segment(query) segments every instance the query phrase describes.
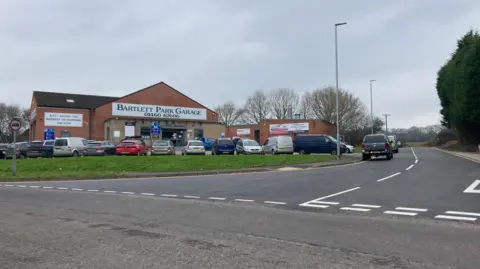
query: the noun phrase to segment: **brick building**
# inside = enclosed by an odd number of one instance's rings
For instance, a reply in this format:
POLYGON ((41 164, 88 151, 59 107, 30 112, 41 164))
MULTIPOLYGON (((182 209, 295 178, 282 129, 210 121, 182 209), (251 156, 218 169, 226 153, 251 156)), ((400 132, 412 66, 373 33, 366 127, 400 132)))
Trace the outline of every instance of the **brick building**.
POLYGON ((126 136, 141 136, 145 138, 147 143, 157 139, 174 139, 177 144, 183 144, 185 140, 201 137, 220 137, 225 131, 225 126, 218 122, 218 115, 213 111, 195 101, 163 82, 151 86, 122 97, 113 97, 34 91, 31 104, 30 135, 30 140, 52 139, 56 137, 81 137, 93 140, 109 140, 117 143, 126 136))
POLYGON ((336 134, 336 125, 322 120, 302 120, 298 119, 288 120, 282 120, 271 119, 267 120, 262 120, 259 124, 243 125, 236 125, 227 127, 226 136, 228 137, 232 137, 236 136, 244 138, 249 138, 255 140, 261 144, 270 136, 275 135, 289 135, 295 138, 295 135, 300 133, 305 134, 325 134, 335 136, 336 134))

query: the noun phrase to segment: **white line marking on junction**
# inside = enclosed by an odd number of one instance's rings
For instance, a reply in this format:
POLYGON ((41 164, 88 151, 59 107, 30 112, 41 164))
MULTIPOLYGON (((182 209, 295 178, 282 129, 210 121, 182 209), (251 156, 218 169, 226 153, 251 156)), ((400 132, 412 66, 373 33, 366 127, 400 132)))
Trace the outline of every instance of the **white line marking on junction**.
POLYGON ((86 191, 88 192, 98 192, 99 190, 90 189, 88 190, 86 191))
POLYGON ((467 193, 480 193, 480 189, 476 189, 480 184, 480 180, 476 180, 462 192, 467 193))
POLYGON ((7 186, 7 184, 3 186, 8 187, 14 187, 14 185, 10 185, 8 184, 7 186))
POLYGON ((318 208, 326 208, 330 207, 328 205, 312 204, 300 204, 299 206, 309 207, 318 208))
POLYGON ((31 188, 40 188, 40 186, 28 186, 31 188))
POLYGON ((308 202, 311 202, 318 201, 335 196, 345 193, 357 190, 361 188, 362 187, 357 187, 353 188, 343 191, 329 195, 315 199, 311 201, 308 202))
POLYGON ((343 207, 339 209, 343 210, 354 211, 367 212, 371 210, 372 209, 362 208, 347 207, 343 207))
POLYGON ((66 190, 69 188, 61 187, 56 188, 59 190, 66 190))
POLYGON ((338 202, 322 201, 312 201, 312 203, 325 204, 333 205, 337 205, 340 203, 338 202))
POLYGON ((454 214, 458 215, 473 216, 480 217, 480 214, 478 213, 467 212, 455 211, 447 211, 444 213, 449 214, 454 214))
POLYGON ((201 197, 197 196, 184 196, 184 198, 193 199, 198 199, 201 197))
POLYGON ((413 147, 411 147, 411 150, 416 160, 418 160, 418 158, 414 150, 413 151, 413 147))
POLYGON ((235 199, 235 201, 242 202, 254 202, 254 200, 246 199, 235 199))
POLYGON ((122 194, 126 194, 131 195, 135 193, 133 192, 121 192, 122 194))
POLYGON ((414 163, 417 164, 418 163, 418 159, 416 159, 414 163))
POLYGON ((476 221, 477 218, 467 217, 450 216, 446 215, 438 215, 434 217, 437 219, 444 219, 455 220, 472 221, 476 221))
POLYGON ((398 210, 411 211, 424 212, 428 211, 428 209, 418 208, 402 207, 397 207, 394 209, 398 210))
POLYGON ((407 171, 414 167, 414 164, 411 165, 405 169, 407 171))
POLYGON ((141 195, 149 196, 153 196, 156 194, 150 193, 141 193, 141 195))
POLYGON ((408 212, 396 211, 385 211, 384 214, 389 214, 400 215, 411 216, 415 216, 419 213, 412 212, 408 212))
POLYGON ((48 189, 53 189, 53 187, 48 186, 44 186, 41 188, 48 189))
POLYGON ((397 173, 391 175, 377 180, 377 182, 380 182, 393 177, 397 176, 401 174, 401 172, 397 172, 397 173))
POLYGON ((378 208, 382 207, 380 205, 376 205, 362 204, 352 204, 352 206, 357 207, 361 207, 374 208, 378 208))
POLYGON ((20 187, 25 188, 27 186, 25 185, 17 185, 17 187, 20 187))
POLYGON ((167 197, 177 197, 177 195, 171 194, 163 194, 160 196, 167 197))
POLYGON ((264 201, 265 204, 273 204, 280 205, 284 205, 287 203, 283 202, 269 201, 264 201))
POLYGON ((102 192, 106 193, 117 193, 117 191, 113 191, 112 191, 107 190, 102 192))
POLYGON ((70 190, 75 191, 83 191, 83 189, 77 188, 73 188, 70 190))
POLYGON ((220 197, 210 197, 207 199, 216 200, 226 200, 226 198, 220 197))

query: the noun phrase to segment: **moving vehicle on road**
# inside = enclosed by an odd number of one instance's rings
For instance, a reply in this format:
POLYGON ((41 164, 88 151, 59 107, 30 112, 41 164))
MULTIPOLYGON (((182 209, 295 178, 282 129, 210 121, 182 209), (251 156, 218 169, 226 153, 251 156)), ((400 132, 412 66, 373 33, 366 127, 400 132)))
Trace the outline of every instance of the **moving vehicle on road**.
POLYGON ((116 153, 116 147, 112 142, 108 141, 96 141, 92 142, 89 142, 86 147, 86 149, 84 153, 85 156, 102 156, 115 155, 116 153))
POLYGON ((182 155, 206 155, 205 149, 203 144, 202 141, 198 140, 188 140, 186 146, 185 145, 182 149, 182 155))
POLYGON ((13 157, 15 153, 16 158, 21 159, 26 158, 27 156, 28 144, 30 143, 26 142, 17 142, 15 145, 15 150, 13 143, 9 145, 7 149, 6 150, 6 158, 9 159, 13 158, 13 157))
POLYGON ((259 145, 257 141, 249 139, 240 139, 236 144, 235 149, 235 153, 236 155, 245 154, 264 154, 262 147, 259 145))
POLYGON ((383 134, 371 134, 365 136, 362 145, 362 160, 369 160, 373 157, 385 156, 387 160, 391 160, 393 157, 393 150, 391 145, 387 136, 383 134))
POLYGON ((293 139, 289 136, 272 136, 267 139, 264 143, 262 147, 265 154, 293 154, 294 150, 293 139))
POLYGON ((139 156, 143 155, 147 155, 147 148, 146 143, 140 140, 123 140, 121 143, 116 146, 116 155, 135 155, 139 156))
MULTIPOLYGON (((309 134, 307 135, 297 135, 295 139, 295 152, 302 154, 309 154, 313 153, 320 154, 328 154, 337 155, 337 140, 331 136, 325 135, 309 134)), ((340 153, 342 154, 348 151, 348 149, 344 143, 340 143, 340 153)))
POLYGON ((394 153, 398 153, 399 151, 398 147, 398 143, 396 135, 388 135, 387 137, 389 140, 389 142, 392 147, 393 154, 394 153))
POLYGON ((86 139, 78 137, 65 137, 63 138, 59 138, 55 139, 53 153, 55 157, 74 157, 83 156, 86 146, 88 143, 86 139))
POLYGON ((212 152, 212 154, 216 155, 225 154, 229 154, 233 155, 235 150, 235 147, 234 142, 232 139, 228 138, 218 138, 220 139, 216 139, 213 145, 212 152))
POLYGON ((173 143, 169 140, 156 140, 158 141, 154 141, 151 151, 151 155, 175 155, 175 151, 173 143))

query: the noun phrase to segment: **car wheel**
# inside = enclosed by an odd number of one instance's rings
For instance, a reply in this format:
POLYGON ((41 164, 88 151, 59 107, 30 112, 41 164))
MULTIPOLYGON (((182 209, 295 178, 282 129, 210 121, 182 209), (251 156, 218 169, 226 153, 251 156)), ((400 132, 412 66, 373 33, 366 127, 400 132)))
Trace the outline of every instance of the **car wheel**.
POLYGON ((393 154, 389 154, 388 156, 387 154, 387 160, 391 160, 393 156, 393 154))
POLYGON ((79 155, 77 151, 74 151, 73 153, 73 157, 78 157, 79 155))
POLYGON ((235 149, 233 154, 235 155, 239 155, 237 149, 236 151, 235 149))
POLYGON ((330 155, 337 155, 337 151, 334 149, 333 150, 332 149, 330 153, 332 154, 330 155))
POLYGON ((304 150, 303 149, 299 151, 299 154, 302 155, 306 154, 304 150))
POLYGON ((362 154, 362 161, 366 161, 366 160, 370 159, 368 155, 366 155, 362 154))

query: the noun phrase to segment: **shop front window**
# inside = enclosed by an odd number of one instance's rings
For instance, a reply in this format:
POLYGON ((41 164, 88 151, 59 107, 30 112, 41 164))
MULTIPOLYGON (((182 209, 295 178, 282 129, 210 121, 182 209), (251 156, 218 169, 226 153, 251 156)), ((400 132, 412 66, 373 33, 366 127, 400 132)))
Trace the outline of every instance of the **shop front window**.
POLYGON ((204 137, 203 133, 203 129, 194 129, 194 139, 199 140, 200 140, 204 137))
POLYGON ((141 127, 140 132, 140 136, 141 134, 142 138, 149 139, 151 135, 151 127, 141 127))

